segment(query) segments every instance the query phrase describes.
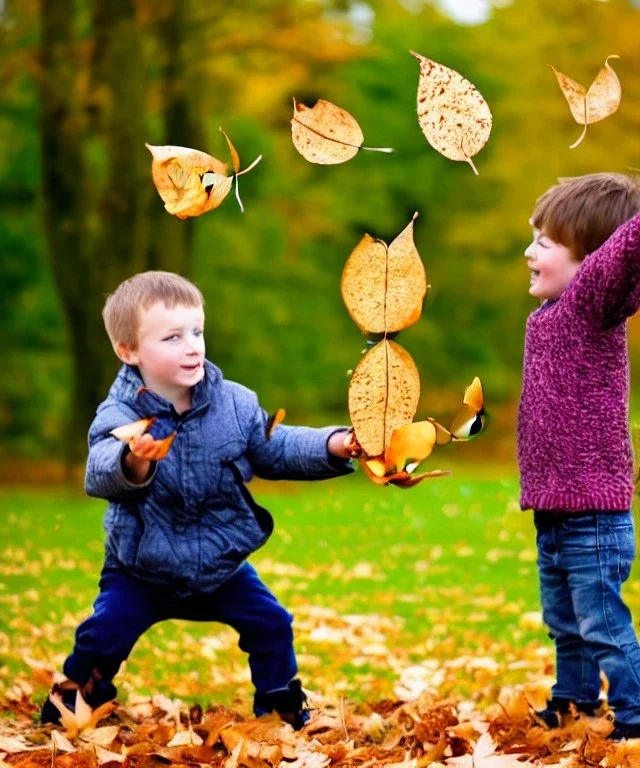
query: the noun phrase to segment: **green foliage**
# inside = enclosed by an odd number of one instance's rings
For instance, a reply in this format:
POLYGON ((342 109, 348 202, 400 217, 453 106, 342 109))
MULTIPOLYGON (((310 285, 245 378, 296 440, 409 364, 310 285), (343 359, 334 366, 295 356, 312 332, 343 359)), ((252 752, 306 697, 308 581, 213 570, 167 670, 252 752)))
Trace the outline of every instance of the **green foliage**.
MULTIPOLYGON (((195 221, 190 272, 208 299, 207 354, 231 377, 257 389, 266 408, 286 407, 292 422, 346 421, 347 370, 354 368, 364 345, 342 305, 339 290, 341 268, 364 231, 390 241, 419 210, 415 237, 432 287, 420 322, 401 337, 416 360, 424 383, 420 414, 447 415, 474 374, 483 377, 490 409, 512 408, 519 391, 524 321, 534 305, 527 293, 527 277, 521 255, 530 235, 527 221, 536 198, 560 176, 638 167, 636 139, 640 127, 637 28, 640 12, 629 2, 518 0, 495 9, 488 23, 460 27, 430 5, 383 0, 374 4, 371 30, 353 26, 339 4, 242 1, 215 15, 202 0, 192 0, 185 6, 179 55, 184 101, 198 118, 204 149, 227 162, 227 149, 217 127, 222 125, 238 148, 245 165, 261 152, 265 160, 240 182, 247 213, 241 215, 231 196, 220 209, 195 221), (412 48, 459 71, 477 85, 491 106, 495 123, 489 145, 475 158, 479 177, 465 164, 449 162, 430 148, 419 130, 416 114, 417 63, 408 50, 412 48), (369 145, 395 147, 391 156, 362 152, 348 164, 334 167, 310 166, 293 150, 288 126, 294 97, 310 105, 318 96, 335 102, 357 116, 369 145), (623 85, 623 102, 616 116, 590 127, 584 143, 574 151, 568 148, 578 133, 548 64, 588 84, 609 53, 622 56, 614 64, 623 85)), ((0 155, 1 326, 7 373, 0 384, 0 427, 5 445, 20 454, 58 453, 69 401, 72 360, 40 223, 40 174, 36 51, 38 27, 30 2, 9 4, 13 27, 3 29, 0 51, 0 141, 7 150, 0 155)), ((132 66, 144 67, 148 98, 140 107, 151 142, 161 141, 166 122, 163 71, 167 56, 161 35, 162 11, 142 1, 136 3, 141 56, 136 64, 122 58, 120 76, 126 82, 132 66)), ((82 1, 78 25, 87 46, 68 66, 77 68, 77 85, 81 93, 91 57, 90 0, 82 1)), ((104 189, 109 165, 104 146, 97 141, 87 145, 92 171, 92 194, 104 189)), ((632 364, 640 369, 640 331, 631 323, 632 364)), ((151 229, 165 216, 160 199, 153 197, 151 229)), ((140 195, 150 195, 150 175, 140 179, 140 195)), ((639 396, 634 388, 633 413, 640 411, 639 396)), ((105 335, 93 341, 105 348, 105 335)), ((94 94, 99 104, 109 93, 94 94)))

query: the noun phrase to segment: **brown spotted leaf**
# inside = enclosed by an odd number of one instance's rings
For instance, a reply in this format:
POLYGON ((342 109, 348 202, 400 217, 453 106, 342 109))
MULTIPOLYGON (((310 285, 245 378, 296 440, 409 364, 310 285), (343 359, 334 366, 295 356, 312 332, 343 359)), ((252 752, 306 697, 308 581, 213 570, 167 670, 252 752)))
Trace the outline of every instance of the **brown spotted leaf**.
POLYGON ((488 140, 492 125, 492 116, 487 103, 473 84, 457 72, 417 53, 411 52, 420 62, 420 77, 418 89, 418 115, 420 127, 431 146, 449 159, 468 162, 477 175, 477 171, 471 158, 481 150, 488 140))
POLYGON ((363 147, 364 136, 356 119, 345 110, 330 102, 321 99, 311 108, 294 100, 294 113, 291 122, 293 144, 300 154, 311 163, 327 165, 343 163, 351 159, 362 149, 391 153, 391 148, 381 148, 363 147))
POLYGON ((578 83, 551 66, 569 106, 572 115, 578 124, 584 125, 584 130, 577 140, 570 148, 576 148, 585 137, 588 125, 599 121, 611 115, 618 109, 621 99, 621 84, 615 72, 608 63, 610 59, 620 57, 616 55, 610 55, 606 60, 599 73, 587 91, 578 83))
POLYGON ((364 355, 356 367, 350 381, 348 397, 349 410, 356 437, 365 453, 370 457, 383 455, 395 428, 411 422, 417 408, 420 390, 419 374, 413 360, 407 351, 394 342, 384 339, 364 355))
POLYGON ((395 239, 388 248, 382 240, 376 240, 367 234, 354 249, 346 263, 342 274, 341 289, 344 302, 353 320, 364 333, 377 335, 397 332, 411 326, 419 319, 427 290, 426 273, 413 239, 413 223, 417 217, 417 212, 410 223, 395 239))

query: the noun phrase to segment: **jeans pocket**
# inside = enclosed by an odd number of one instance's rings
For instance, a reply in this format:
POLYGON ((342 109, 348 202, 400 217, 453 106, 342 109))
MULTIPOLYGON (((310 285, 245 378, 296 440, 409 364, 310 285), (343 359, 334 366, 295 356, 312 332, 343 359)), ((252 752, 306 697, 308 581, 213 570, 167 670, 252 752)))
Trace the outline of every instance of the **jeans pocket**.
POLYGON ((604 517, 599 520, 598 529, 598 544, 603 561, 608 564, 611 578, 621 584, 625 582, 629 577, 635 555, 636 548, 634 526, 631 518, 620 518, 616 516, 610 518, 604 517))

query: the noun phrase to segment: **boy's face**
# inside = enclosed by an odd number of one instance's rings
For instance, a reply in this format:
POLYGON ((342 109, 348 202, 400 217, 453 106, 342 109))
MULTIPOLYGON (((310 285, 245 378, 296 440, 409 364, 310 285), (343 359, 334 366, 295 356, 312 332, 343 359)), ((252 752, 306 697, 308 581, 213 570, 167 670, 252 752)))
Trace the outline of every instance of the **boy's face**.
POLYGON ((558 298, 570 282, 582 264, 575 259, 570 249, 561 244, 555 242, 545 235, 543 230, 539 230, 533 227, 533 241, 524 252, 530 272, 530 281, 529 294, 542 300, 552 300, 558 298))
POLYGON ((204 372, 205 345, 203 336, 204 314, 202 306, 192 307, 178 305, 173 308, 166 307, 164 303, 158 302, 145 309, 140 309, 139 313, 138 342, 137 349, 131 350, 124 345, 118 345, 118 354, 126 363, 138 366, 146 386, 170 400, 192 387, 203 378, 204 372))

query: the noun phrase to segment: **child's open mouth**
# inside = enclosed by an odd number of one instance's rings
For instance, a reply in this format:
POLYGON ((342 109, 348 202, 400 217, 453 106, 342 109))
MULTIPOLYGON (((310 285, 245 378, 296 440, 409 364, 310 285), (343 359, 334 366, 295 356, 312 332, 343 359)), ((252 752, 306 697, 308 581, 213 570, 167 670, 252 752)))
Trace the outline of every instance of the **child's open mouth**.
POLYGON ((540 272, 535 270, 530 270, 531 274, 530 275, 530 285, 532 285, 537 279, 540 275, 540 272))

